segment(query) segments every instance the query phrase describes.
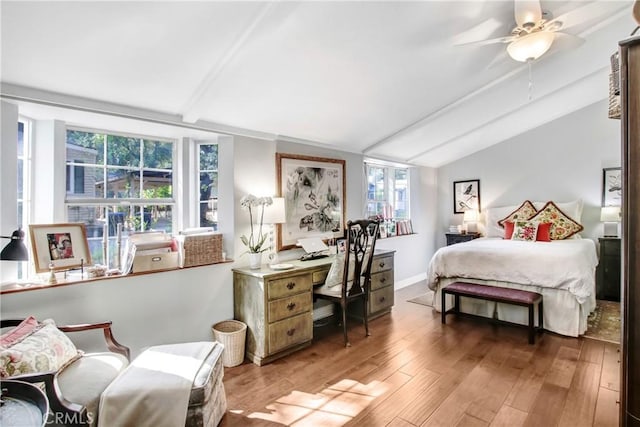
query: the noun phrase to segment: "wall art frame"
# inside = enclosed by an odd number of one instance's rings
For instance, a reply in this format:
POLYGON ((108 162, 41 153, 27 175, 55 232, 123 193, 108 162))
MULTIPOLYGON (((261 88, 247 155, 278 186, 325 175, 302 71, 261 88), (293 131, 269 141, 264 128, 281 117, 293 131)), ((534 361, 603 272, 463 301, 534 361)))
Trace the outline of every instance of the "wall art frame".
POLYGON ((480 199, 480 179, 473 179, 475 180, 453 181, 453 196, 454 214, 460 214, 466 212, 464 211, 475 209, 479 214, 481 210, 480 199))
POLYGON ((92 261, 87 238, 85 223, 59 223, 57 224, 35 224, 29 225, 31 248, 36 273, 50 272, 50 263, 54 271, 66 270, 92 265, 92 261))
POLYGON ((622 186, 622 174, 621 167, 615 167, 611 168, 603 168, 603 175, 602 198, 602 207, 609 206, 621 206, 622 186))
POLYGON ((285 210, 286 222, 277 226, 277 245, 278 251, 296 248, 297 241, 302 238, 317 237, 327 239, 344 237, 344 229, 346 206, 346 191, 345 160, 280 153, 276 153, 277 188, 279 196, 285 198, 285 210))

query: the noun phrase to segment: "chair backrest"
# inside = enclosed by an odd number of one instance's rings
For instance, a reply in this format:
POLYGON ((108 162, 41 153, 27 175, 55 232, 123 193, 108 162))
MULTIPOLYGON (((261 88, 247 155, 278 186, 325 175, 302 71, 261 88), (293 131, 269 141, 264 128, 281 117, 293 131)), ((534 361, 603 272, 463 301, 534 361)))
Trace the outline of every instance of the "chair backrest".
POLYGON ((361 294, 367 291, 369 286, 370 281, 372 260, 379 228, 378 220, 360 219, 347 222, 347 248, 345 256, 344 265, 342 293, 343 298, 348 296, 361 294), (350 288, 349 286, 350 278, 352 281, 350 288), (364 279, 363 283, 360 279, 364 279))

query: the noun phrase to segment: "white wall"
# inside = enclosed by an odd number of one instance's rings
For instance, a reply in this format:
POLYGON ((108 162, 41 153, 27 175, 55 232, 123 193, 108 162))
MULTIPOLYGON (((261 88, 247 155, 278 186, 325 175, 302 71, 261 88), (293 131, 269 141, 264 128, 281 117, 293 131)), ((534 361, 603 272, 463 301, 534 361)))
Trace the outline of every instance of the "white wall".
MULTIPOLYGON (((116 338, 131 348, 135 356, 143 348, 157 344, 212 339, 211 327, 215 322, 233 317, 233 295, 232 268, 248 265, 248 258, 242 255, 246 250, 238 238, 250 230, 247 212, 239 208, 239 201, 245 194, 272 195, 276 194, 276 175, 275 152, 346 159, 347 218, 362 218, 364 204, 362 155, 298 144, 264 140, 234 135, 232 143, 227 136, 221 139, 220 170, 220 221, 224 223, 224 248, 236 262, 139 276, 133 276, 32 291, 1 295, 2 318, 24 317, 31 314, 39 318, 52 318, 61 323, 76 323, 112 320, 116 338), (223 200, 232 200, 231 206, 223 200)), ((436 200, 436 171, 426 168, 413 168, 411 172, 411 209, 414 229, 419 234, 380 240, 379 247, 396 250, 395 288, 407 285, 423 278, 429 256, 433 251, 435 215, 431 214, 436 200)), ((75 340, 84 350, 95 349, 100 341, 85 334, 75 340)), ((299 250, 281 252, 282 259, 299 257, 299 250)))
POLYGON ((444 234, 449 224, 461 224, 462 215, 453 215, 453 182, 459 180, 480 179, 481 208, 521 204, 524 200, 564 202, 582 198, 584 202, 582 220, 584 237, 595 238, 602 235, 602 225, 599 221, 602 189, 602 168, 620 167, 620 121, 607 118, 607 101, 602 101, 528 132, 518 137, 496 145, 438 169, 438 208, 437 241, 439 247, 445 244, 444 234))

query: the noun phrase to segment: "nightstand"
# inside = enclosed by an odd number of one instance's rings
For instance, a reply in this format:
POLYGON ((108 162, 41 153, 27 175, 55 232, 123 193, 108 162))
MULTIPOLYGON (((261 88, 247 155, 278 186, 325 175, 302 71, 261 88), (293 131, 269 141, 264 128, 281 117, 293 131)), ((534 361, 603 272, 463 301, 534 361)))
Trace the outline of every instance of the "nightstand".
POLYGON ((480 233, 468 233, 464 234, 458 233, 445 233, 446 235, 447 246, 458 243, 465 242, 475 239, 480 237, 480 233))
POLYGON ((621 281, 621 238, 602 237, 598 239, 600 246, 600 258, 596 273, 596 298, 603 300, 620 301, 621 281))

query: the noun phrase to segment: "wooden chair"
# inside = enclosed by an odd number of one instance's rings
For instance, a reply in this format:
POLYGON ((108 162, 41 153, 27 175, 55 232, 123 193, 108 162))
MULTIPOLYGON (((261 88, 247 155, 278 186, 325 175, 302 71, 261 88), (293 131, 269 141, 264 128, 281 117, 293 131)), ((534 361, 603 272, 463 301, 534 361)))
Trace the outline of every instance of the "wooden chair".
POLYGON ((314 297, 324 299, 340 305, 342 316, 342 320, 345 348, 350 346, 347 333, 347 308, 350 303, 356 300, 361 300, 363 305, 363 317, 366 336, 370 336, 368 326, 368 307, 372 260, 380 223, 376 220, 361 219, 347 222, 347 249, 343 256, 338 256, 332 265, 324 285, 314 290, 314 297), (339 277, 335 286, 332 282, 331 277, 339 277))
MULTIPOLYGON (((101 353, 86 353, 76 360, 56 371, 52 371, 15 375, 6 379, 23 381, 31 383, 44 383, 45 390, 53 416, 51 422, 61 422, 66 425, 95 425, 97 421, 96 417, 101 393, 129 363, 130 349, 117 342, 112 334, 111 321, 100 323, 62 326, 56 325, 59 330, 66 333, 102 329, 106 344, 109 352, 101 353)), ((0 320, 0 328, 5 328, 18 326, 22 320, 12 320, 0 320)))

